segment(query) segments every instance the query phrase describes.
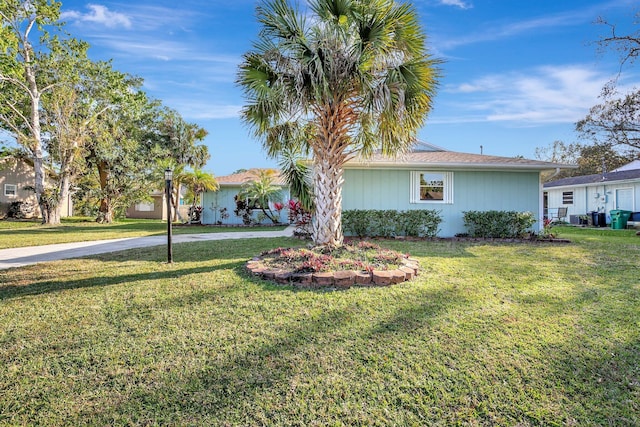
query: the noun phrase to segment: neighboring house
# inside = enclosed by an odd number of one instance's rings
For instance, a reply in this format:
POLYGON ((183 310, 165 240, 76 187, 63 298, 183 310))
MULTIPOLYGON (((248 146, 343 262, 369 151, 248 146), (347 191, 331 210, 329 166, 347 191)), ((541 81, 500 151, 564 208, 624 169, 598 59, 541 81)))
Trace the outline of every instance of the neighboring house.
POLYGON ((404 210, 427 209, 439 211, 442 219, 439 236, 448 237, 467 232, 464 225, 463 212, 496 210, 505 211, 532 212, 538 221, 534 228, 539 230, 542 224, 543 210, 541 172, 572 166, 519 158, 512 158, 487 155, 453 152, 430 144, 419 143, 413 151, 398 159, 392 159, 377 154, 367 161, 352 160, 345 165, 342 210, 367 209, 383 210, 387 209, 404 210))
MULTIPOLYGON (((378 155, 363 161, 355 159, 345 164, 342 209, 347 210, 386 209, 403 210, 426 209, 439 211, 443 221, 440 225, 440 236, 447 237, 466 232, 462 212, 495 210, 504 211, 532 212, 538 221, 534 227, 538 230, 542 227, 543 209, 541 171, 553 171, 571 166, 533 160, 454 152, 427 143, 420 143, 413 151, 400 158, 394 159, 378 155)), ((226 206, 230 217, 222 223, 241 223, 240 218, 234 217, 232 206, 236 206, 233 198, 240 190, 243 182, 249 179, 249 174, 245 173, 217 178, 221 188, 217 193, 205 192, 205 223, 215 223, 220 219, 214 215, 214 211, 226 206)), ((280 182, 285 192, 287 184, 280 182)))
MULTIPOLYGON (((218 191, 206 191, 203 195, 203 205, 202 224, 220 224, 239 225, 243 224, 243 218, 235 214, 236 206, 236 202, 235 198, 242 190, 244 185, 254 179, 257 169, 253 169, 225 176, 216 177, 219 187, 218 191)), ((275 185, 281 187, 282 202, 286 203, 290 197, 288 186, 282 176, 278 173, 274 181, 275 185)), ((251 218, 256 222, 260 219, 261 209, 252 209, 251 218)), ((282 210, 279 219, 281 223, 288 223, 288 211, 282 210)), ((272 223, 269 219, 263 219, 260 223, 267 224, 272 223)), ((273 204, 271 204, 272 211, 276 213, 273 204)))
POLYGON ((126 218, 149 219, 156 219, 167 220, 167 212, 165 192, 156 190, 150 193, 151 200, 142 202, 135 203, 126 210, 126 218))
POLYGON ((640 211, 640 161, 636 160, 609 173, 580 176, 561 179, 544 184, 544 196, 549 211, 552 215, 554 210, 561 207, 567 208, 568 220, 575 222, 576 217, 594 212, 604 213, 606 217, 606 223, 610 223, 610 211, 619 209, 635 212, 640 211))
MULTIPOLYGON (((127 208, 125 216, 128 218, 143 219, 154 219, 165 220, 167 219, 166 192, 163 190, 153 190, 150 195, 151 200, 149 201, 138 202, 127 208)), ((183 187, 181 188, 180 203, 178 207, 179 215, 179 219, 186 221, 187 219, 189 207, 182 204, 184 194, 187 190, 183 187)))
MULTIPOLYGON (((12 157, 8 157, 0 160, 0 218, 6 215, 11 203, 20 201, 33 204, 34 210, 34 216, 39 216, 39 212, 36 195, 32 189, 35 183, 35 173, 32 164, 22 159, 12 157)), ((61 217, 67 217, 73 215, 73 206, 71 197, 67 197, 62 203, 61 217)))

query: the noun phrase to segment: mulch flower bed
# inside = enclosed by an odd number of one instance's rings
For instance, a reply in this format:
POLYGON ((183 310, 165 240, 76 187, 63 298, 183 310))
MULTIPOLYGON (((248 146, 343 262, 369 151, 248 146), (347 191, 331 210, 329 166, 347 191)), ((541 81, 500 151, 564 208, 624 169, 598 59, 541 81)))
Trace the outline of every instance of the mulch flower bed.
POLYGON ((401 283, 412 279, 417 276, 419 269, 418 261, 398 252, 385 249, 369 242, 363 241, 352 245, 348 244, 337 248, 319 247, 310 249, 298 248, 278 248, 265 252, 247 263, 246 268, 254 275, 264 279, 305 288, 349 288, 353 286, 385 286, 401 283))

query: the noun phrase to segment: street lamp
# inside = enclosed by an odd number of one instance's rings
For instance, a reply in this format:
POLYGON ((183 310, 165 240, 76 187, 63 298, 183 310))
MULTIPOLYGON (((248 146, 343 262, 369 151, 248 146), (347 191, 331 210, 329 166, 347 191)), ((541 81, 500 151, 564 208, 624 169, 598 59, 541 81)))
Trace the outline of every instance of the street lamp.
POLYGON ((171 206, 172 184, 173 171, 169 167, 165 171, 166 193, 167 217, 167 263, 173 263, 172 250, 172 217, 171 206))

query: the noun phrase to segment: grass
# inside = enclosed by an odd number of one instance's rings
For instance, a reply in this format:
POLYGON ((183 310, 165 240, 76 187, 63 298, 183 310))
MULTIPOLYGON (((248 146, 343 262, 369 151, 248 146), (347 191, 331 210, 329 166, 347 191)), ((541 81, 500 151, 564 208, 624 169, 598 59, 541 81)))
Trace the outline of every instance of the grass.
POLYGON ((407 253, 420 260, 423 273, 414 281, 385 288, 354 288, 344 291, 304 291, 260 281, 244 273, 244 262, 259 252, 281 246, 304 245, 299 240, 280 238, 203 242, 175 245, 174 258, 188 261, 165 264, 163 248, 150 248, 0 271, 0 425, 306 425, 581 425, 640 425, 640 239, 630 233, 561 229, 561 235, 574 243, 560 244, 378 241, 381 246, 407 253))
MULTIPOLYGON (((63 218, 61 225, 55 226, 41 225, 39 221, 14 221, 4 220, 0 221, 0 249, 85 241, 134 237, 140 237, 163 234, 167 233, 167 223, 159 220, 122 219, 110 224, 99 224, 89 218, 79 217, 63 218)), ((232 232, 247 231, 244 227, 173 226, 173 234, 232 232)), ((284 229, 284 226, 267 226, 265 227, 252 227, 251 231, 284 229)))

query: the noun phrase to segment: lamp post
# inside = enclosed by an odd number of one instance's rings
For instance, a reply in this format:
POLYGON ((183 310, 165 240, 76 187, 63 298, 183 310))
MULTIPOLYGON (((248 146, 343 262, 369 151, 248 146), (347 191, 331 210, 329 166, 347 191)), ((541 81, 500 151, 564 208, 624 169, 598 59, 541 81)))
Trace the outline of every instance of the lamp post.
POLYGON ((167 262, 171 264, 173 260, 172 253, 172 214, 171 210, 172 180, 173 171, 169 167, 165 171, 166 193, 167 217, 167 262))

